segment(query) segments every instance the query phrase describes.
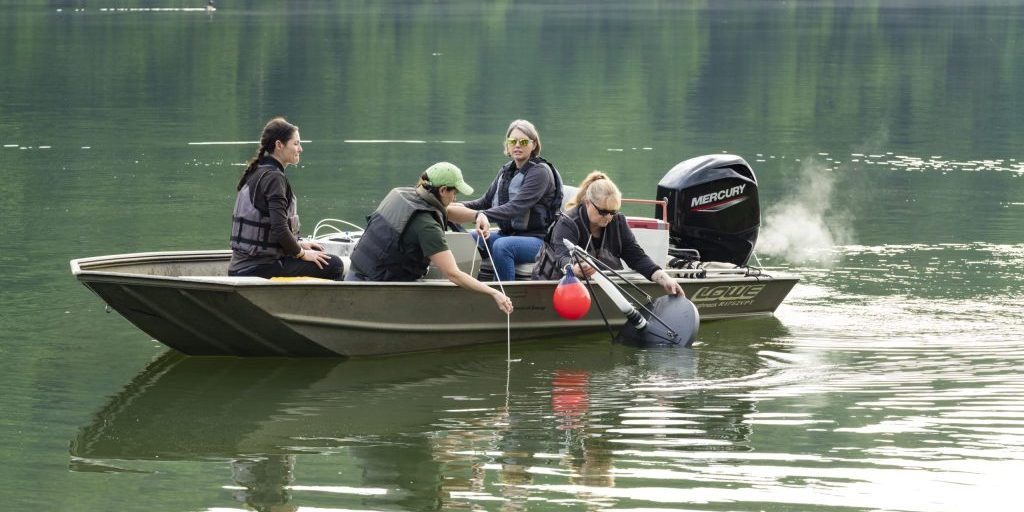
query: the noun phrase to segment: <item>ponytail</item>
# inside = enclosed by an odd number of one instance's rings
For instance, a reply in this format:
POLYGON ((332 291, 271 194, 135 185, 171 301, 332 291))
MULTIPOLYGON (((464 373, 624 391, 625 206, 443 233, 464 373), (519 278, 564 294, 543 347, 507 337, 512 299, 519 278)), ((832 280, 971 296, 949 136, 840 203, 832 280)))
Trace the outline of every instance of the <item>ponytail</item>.
POLYGON ((592 184, 601 180, 606 180, 607 186, 598 186, 601 190, 599 195, 604 196, 611 194, 620 194, 618 189, 606 174, 600 171, 591 171, 580 184, 575 197, 567 203, 566 210, 573 208, 583 203, 584 199, 596 200, 595 194, 589 193, 592 184))
POLYGON ((425 171, 420 177, 417 183, 417 187, 422 188, 431 194, 441 202, 440 191, 440 187, 437 187, 432 184, 431 183, 428 176, 425 171))
POLYGON ((241 190, 247 181, 249 176, 258 166, 258 162, 262 159, 266 152, 265 147, 260 147, 255 156, 251 159, 241 177, 236 190, 241 190))

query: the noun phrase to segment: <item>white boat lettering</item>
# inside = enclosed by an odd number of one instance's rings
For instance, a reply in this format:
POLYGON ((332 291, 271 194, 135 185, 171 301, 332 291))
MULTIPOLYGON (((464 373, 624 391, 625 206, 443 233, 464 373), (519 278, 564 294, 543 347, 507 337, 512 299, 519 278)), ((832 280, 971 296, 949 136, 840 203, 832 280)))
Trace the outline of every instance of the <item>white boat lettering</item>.
POLYGON ((764 283, 754 285, 733 285, 705 286, 698 289, 691 298, 691 301, 695 303, 710 303, 740 301, 752 301, 765 287, 764 283))
POLYGON ((743 193, 747 184, 742 184, 733 187, 706 194, 693 198, 691 204, 691 208, 719 201, 733 197, 743 193))

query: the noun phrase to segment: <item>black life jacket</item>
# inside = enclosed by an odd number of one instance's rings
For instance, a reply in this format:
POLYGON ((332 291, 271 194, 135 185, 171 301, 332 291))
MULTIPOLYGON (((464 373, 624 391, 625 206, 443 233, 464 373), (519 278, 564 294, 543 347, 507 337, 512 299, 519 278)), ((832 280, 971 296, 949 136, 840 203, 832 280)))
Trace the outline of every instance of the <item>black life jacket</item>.
POLYGON ((550 225, 561 208, 563 200, 563 181, 557 169, 552 163, 541 157, 537 156, 530 159, 525 167, 517 172, 513 171, 514 161, 507 163, 499 170, 497 187, 493 197, 491 207, 496 207, 511 201, 518 193, 527 173, 547 167, 553 175, 553 190, 545 191, 539 202, 528 210, 523 216, 507 221, 498 222, 502 232, 507 234, 534 233, 542 233, 550 225))
POLYGON ((423 188, 402 187, 391 190, 368 220, 367 226, 351 255, 352 268, 370 281, 414 281, 426 274, 430 262, 428 257, 424 255, 419 245, 405 246, 401 243, 401 238, 414 215, 425 213, 430 215, 439 223, 443 232, 446 220, 445 209, 437 199, 423 188))
MULTIPOLYGON (((244 185, 238 192, 232 218, 232 231, 230 239, 230 246, 233 251, 255 257, 268 257, 281 258, 285 256, 281 244, 270 240, 271 222, 268 211, 257 207, 255 198, 260 182, 271 172, 284 172, 278 164, 263 160, 244 185)), ((299 232, 299 222, 297 214, 297 201, 288 183, 286 191, 288 199, 287 214, 290 231, 297 236, 299 232)))

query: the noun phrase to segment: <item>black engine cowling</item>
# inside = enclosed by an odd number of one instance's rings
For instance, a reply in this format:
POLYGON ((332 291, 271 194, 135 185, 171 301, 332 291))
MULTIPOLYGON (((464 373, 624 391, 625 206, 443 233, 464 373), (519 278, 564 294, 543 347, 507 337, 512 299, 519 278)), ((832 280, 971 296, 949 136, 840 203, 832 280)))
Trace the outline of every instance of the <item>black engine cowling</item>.
POLYGON ((676 248, 698 250, 702 260, 728 262, 738 265, 745 265, 750 257, 757 239, 760 222, 760 213, 756 178, 752 169, 743 158, 734 155, 716 154, 692 158, 676 165, 659 181, 656 197, 667 199, 670 228, 670 245, 676 248))

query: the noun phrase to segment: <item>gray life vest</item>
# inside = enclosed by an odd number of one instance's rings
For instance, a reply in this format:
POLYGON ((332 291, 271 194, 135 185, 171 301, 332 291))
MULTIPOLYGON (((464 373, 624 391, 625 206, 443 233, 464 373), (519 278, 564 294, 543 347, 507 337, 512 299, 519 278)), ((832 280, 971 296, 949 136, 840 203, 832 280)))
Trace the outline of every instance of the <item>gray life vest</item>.
POLYGON ((515 162, 511 161, 507 163, 499 170, 497 178, 497 186, 492 200, 491 207, 497 207, 515 199, 521 189, 527 173, 532 172, 550 172, 553 177, 553 186, 544 192, 539 201, 522 215, 511 220, 497 222, 503 233, 510 234, 543 234, 561 209, 563 199, 562 186, 562 180, 560 174, 552 163, 538 156, 530 159, 522 169, 513 170, 515 162))
POLYGON ((446 220, 444 207, 434 196, 421 187, 399 187, 391 190, 368 220, 367 226, 351 255, 351 263, 354 270, 371 281, 415 281, 427 273, 430 259, 424 255, 419 245, 405 246, 401 243, 401 238, 413 216, 425 212, 433 216, 444 230, 446 220))
MULTIPOLYGON (((269 213, 258 209, 255 204, 255 195, 260 183, 267 174, 279 169, 272 164, 261 164, 246 183, 238 192, 232 218, 232 229, 230 244, 233 251, 255 257, 266 257, 281 258, 286 256, 280 244, 270 240, 271 224, 269 213)), ((297 201, 289 185, 287 191, 289 200, 286 214, 288 218, 289 229, 296 237, 299 232, 299 221, 297 213, 297 201)))

